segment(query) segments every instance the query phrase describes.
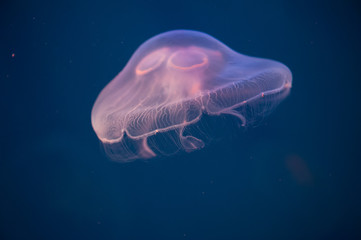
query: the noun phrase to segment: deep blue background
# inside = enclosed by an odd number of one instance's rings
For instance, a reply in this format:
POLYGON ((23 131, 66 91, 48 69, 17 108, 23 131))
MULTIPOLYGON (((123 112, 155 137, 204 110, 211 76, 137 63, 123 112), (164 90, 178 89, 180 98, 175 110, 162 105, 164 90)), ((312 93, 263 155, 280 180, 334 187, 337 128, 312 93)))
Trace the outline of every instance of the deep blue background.
POLYGON ((356 239, 361 237, 360 156, 360 29, 360 9, 357 4, 345 1, 230 1, 113 1, 77 1, 56 3, 49 1, 8 1, 0 4, 0 81, 1 85, 0 206, 0 239, 356 239), (250 128, 198 152, 145 162, 139 161, 129 164, 120 164, 108 160, 102 151, 98 140, 91 127, 90 114, 92 106, 100 90, 121 70, 137 47, 147 39, 161 32, 180 28, 203 31, 217 38, 235 50, 248 55, 275 59, 286 64, 293 71, 294 83, 290 96, 258 127, 250 128))

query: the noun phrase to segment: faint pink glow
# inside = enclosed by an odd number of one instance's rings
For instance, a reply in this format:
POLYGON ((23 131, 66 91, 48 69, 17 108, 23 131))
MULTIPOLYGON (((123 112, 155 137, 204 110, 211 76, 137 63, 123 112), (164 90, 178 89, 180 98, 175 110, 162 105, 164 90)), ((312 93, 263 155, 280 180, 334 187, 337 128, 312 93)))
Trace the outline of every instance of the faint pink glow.
POLYGON ((313 181, 313 179, 310 171, 309 168, 306 163, 300 156, 296 155, 291 155, 286 158, 286 164, 289 170, 294 178, 298 183, 303 185, 307 184, 311 184, 313 181))

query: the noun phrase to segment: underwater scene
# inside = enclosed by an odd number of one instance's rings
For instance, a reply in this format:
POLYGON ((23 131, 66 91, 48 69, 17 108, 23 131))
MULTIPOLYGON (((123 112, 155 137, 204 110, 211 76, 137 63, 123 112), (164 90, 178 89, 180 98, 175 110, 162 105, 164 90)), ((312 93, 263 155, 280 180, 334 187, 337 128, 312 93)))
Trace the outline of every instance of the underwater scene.
POLYGON ((0 67, 2 123, 0 154, 0 239, 157 239, 195 239, 199 240, 270 239, 361 239, 361 208, 360 93, 359 57, 361 53, 361 9, 356 1, 202 1, 59 1, 55 2, 14 0, 0 2, 0 67))

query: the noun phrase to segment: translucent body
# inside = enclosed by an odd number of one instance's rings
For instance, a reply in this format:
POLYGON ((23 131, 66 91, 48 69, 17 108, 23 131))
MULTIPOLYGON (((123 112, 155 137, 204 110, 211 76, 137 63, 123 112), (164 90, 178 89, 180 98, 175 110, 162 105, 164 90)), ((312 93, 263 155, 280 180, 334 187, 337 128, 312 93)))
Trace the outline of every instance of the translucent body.
POLYGON ((149 158, 167 152, 167 141, 180 149, 191 151, 204 147, 204 141, 191 134, 184 134, 187 127, 197 124, 204 114, 215 116, 223 114, 230 114, 239 118, 243 125, 251 123, 258 117, 269 113, 288 93, 291 86, 292 76, 288 68, 284 65, 275 61, 247 56, 237 53, 219 41, 208 35, 200 32, 184 30, 177 30, 164 33, 156 36, 147 41, 138 48, 125 67, 100 93, 93 107, 91 118, 93 127, 98 137, 102 141, 109 156, 115 160, 124 161, 140 158, 149 158), (155 141, 148 141, 149 137, 162 133, 164 141, 160 145, 155 141))

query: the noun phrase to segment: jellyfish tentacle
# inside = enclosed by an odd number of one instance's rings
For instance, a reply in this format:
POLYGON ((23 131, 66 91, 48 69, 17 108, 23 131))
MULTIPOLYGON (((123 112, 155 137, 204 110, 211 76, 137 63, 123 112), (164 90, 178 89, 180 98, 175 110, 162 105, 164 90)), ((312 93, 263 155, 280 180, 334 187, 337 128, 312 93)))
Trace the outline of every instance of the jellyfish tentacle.
POLYGON ((185 136, 183 135, 184 129, 185 128, 181 128, 180 133, 179 132, 180 141, 185 151, 189 151, 188 152, 203 148, 205 145, 203 141, 195 137, 189 135, 185 136))
POLYGON ((243 115, 236 111, 232 109, 228 110, 222 113, 232 115, 240 119, 242 123, 242 124, 240 125, 244 127, 246 124, 246 119, 243 115))
POLYGON ((156 155, 153 150, 149 147, 147 140, 147 137, 146 137, 141 140, 141 149, 143 150, 141 150, 139 155, 143 157, 144 158, 151 158, 156 156, 156 155))

